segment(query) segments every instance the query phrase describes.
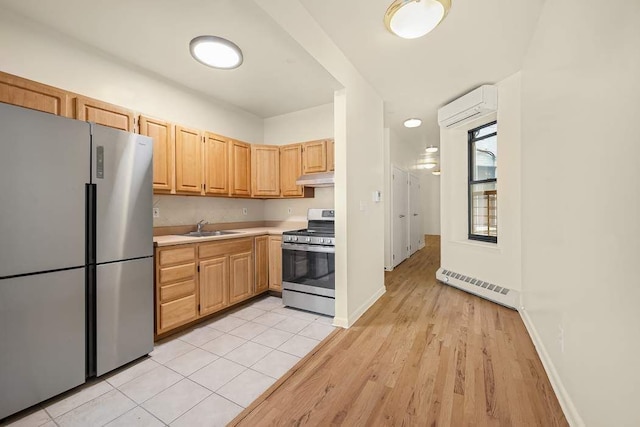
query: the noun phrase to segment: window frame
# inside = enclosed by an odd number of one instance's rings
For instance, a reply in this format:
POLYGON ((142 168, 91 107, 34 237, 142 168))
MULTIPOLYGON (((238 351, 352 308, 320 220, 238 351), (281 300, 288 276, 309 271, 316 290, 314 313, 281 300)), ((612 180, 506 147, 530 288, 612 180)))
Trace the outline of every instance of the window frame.
MULTIPOLYGON (((473 137, 473 133, 490 126, 497 125, 497 119, 490 122, 474 128, 468 131, 468 142, 467 146, 468 150, 468 239, 471 240, 497 244, 498 242, 498 236, 488 236, 473 234, 473 227, 472 223, 473 219, 473 195, 472 186, 478 184, 495 183, 497 188, 497 178, 478 180, 473 181, 474 162, 474 158, 473 154, 475 150, 475 143, 494 136, 497 138, 497 131, 477 138, 473 137)), ((497 192, 496 194, 496 201, 497 199, 497 192)))

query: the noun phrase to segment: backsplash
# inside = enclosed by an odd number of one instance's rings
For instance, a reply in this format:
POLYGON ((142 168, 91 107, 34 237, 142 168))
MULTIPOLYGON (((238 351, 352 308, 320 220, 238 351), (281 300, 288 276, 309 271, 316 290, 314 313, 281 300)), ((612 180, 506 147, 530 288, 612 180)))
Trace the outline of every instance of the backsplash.
POLYGON ((264 220, 271 221, 306 221, 307 217, 307 209, 312 208, 321 208, 330 209, 334 208, 334 187, 320 187, 315 189, 315 197, 304 199, 282 199, 266 200, 264 207, 264 220), (288 212, 291 207, 291 213, 288 212))
POLYGON ((203 219, 208 222, 212 223, 261 221, 265 219, 265 200, 228 198, 166 195, 153 195, 153 207, 160 209, 160 216, 153 219, 153 227, 176 225, 192 225, 203 219), (247 208, 247 214, 243 215, 243 208, 247 208))

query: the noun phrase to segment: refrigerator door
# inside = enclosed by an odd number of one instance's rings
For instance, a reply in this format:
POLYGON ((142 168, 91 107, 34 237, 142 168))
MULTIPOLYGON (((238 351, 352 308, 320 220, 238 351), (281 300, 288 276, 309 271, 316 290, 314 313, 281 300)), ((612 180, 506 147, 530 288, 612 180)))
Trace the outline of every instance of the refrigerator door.
POLYGON ((96 375, 100 376, 129 362, 147 354, 153 350, 154 303, 153 288, 153 257, 141 259, 105 264, 96 266, 97 299, 96 340, 97 345, 96 360, 97 364, 96 375))
POLYGON ((0 280, 0 419, 68 390, 85 382, 85 268, 0 280))
POLYGON ((153 150, 151 138, 98 125, 92 124, 92 148, 93 152, 92 181, 97 186, 96 209, 96 263, 100 263, 139 258, 153 255, 152 191, 152 158, 153 150))
POLYGON ((90 128, 88 123, 0 103, 0 278, 5 277, 81 266, 85 265, 85 184, 89 182, 90 168, 90 128))

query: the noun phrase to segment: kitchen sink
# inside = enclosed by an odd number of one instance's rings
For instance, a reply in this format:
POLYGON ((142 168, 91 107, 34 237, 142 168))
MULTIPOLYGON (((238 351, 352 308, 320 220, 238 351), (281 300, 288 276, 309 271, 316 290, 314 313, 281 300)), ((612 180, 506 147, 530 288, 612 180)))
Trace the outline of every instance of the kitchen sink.
POLYGON ((240 232, 230 231, 222 231, 218 230, 216 231, 205 231, 199 232, 195 231, 184 234, 182 234, 182 236, 193 237, 202 237, 217 236, 234 234, 238 234, 240 232))

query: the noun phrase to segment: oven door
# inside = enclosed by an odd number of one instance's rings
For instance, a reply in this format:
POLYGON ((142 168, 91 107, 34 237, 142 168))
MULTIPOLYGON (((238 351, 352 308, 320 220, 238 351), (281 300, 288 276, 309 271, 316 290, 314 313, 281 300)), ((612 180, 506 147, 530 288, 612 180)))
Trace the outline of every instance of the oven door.
POLYGON ((307 245, 282 243, 282 259, 283 289, 288 289, 306 293, 331 297, 335 297, 335 248, 331 246, 307 245))

